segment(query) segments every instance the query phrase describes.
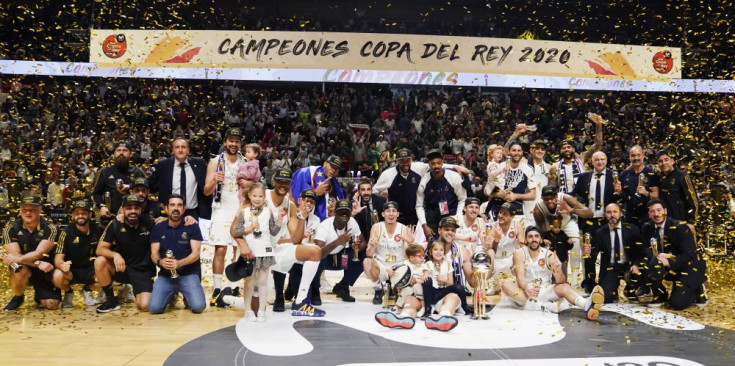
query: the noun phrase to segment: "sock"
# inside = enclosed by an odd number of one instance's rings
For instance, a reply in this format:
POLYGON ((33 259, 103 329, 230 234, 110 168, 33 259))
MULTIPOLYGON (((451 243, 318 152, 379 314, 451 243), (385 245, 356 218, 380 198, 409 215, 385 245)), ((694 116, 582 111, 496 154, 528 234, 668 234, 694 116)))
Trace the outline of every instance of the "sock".
POLYGON ((382 290, 383 287, 381 283, 380 284, 380 280, 376 280, 378 281, 375 281, 373 285, 374 285, 374 289, 380 291, 378 290, 382 290))
POLYGON ((584 310, 586 310, 589 306, 591 304, 591 300, 587 298, 588 299, 581 297, 583 296, 578 296, 575 300, 574 302, 576 306, 584 310))
POLYGON ((302 272, 302 277, 299 286, 298 292, 295 301, 297 304, 303 302, 307 295, 312 281, 318 270, 319 262, 313 261, 305 261, 303 265, 302 272))
POLYGON ((569 309, 571 306, 571 304, 567 301, 563 299, 559 301, 559 311, 563 311, 569 309))
POLYGON ((236 307, 242 310, 245 310, 245 307, 244 300, 241 298, 229 295, 225 295, 224 297, 223 295, 223 302, 224 302, 229 305, 232 306, 236 307))
POLYGON ((213 274, 213 279, 214 289, 221 289, 222 277, 224 276, 221 274, 213 274))
POLYGON ((402 318, 406 318, 411 317, 411 315, 408 311, 405 310, 401 311, 401 312, 399 317, 402 318))
POLYGON ((110 285, 109 285, 102 287, 102 289, 106 296, 106 299, 109 300, 116 299, 115 294, 114 296, 113 287, 111 283, 110 285))
POLYGON ((444 310, 439 313, 440 316, 451 316, 452 314, 448 311, 444 310))
POLYGON ((276 298, 279 299, 283 298, 283 294, 284 286, 286 278, 286 274, 277 271, 273 271, 273 278, 276 295, 276 298))

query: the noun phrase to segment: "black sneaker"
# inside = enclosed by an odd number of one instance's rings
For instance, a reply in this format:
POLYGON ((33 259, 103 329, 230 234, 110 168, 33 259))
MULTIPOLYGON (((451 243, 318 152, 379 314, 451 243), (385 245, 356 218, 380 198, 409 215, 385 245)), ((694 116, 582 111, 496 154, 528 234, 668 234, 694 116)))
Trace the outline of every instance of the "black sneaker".
POLYGON ((8 304, 4 307, 3 311, 8 312, 13 312, 17 310, 23 303, 25 298, 23 294, 19 296, 13 296, 8 304))
POLYGON ((273 311, 276 312, 284 312, 285 310, 285 301, 283 297, 276 297, 274 302, 273 305, 273 311))
POLYGON ((218 295, 215 300, 216 306, 218 307, 225 308, 230 306, 224 302, 224 296, 230 295, 234 294, 230 288, 224 288, 218 295))
POLYGON ((319 292, 313 292, 311 298, 311 304, 315 306, 318 306, 322 305, 322 301, 319 292))
POLYGON ((210 307, 212 307, 216 306, 217 297, 218 297, 221 292, 221 289, 217 288, 213 291, 210 301, 210 307))
POLYGON ((235 289, 231 289, 231 292, 232 296, 237 297, 238 297, 242 294, 240 294, 240 289, 239 285, 235 287, 233 288, 235 289))
POLYGON ((378 289, 375 289, 375 294, 373 298, 372 303, 375 305, 380 305, 383 303, 383 299, 384 293, 382 288, 378 289))
POLYGON ((336 285, 335 285, 333 289, 333 293, 339 298, 346 302, 355 302, 355 298, 350 295, 349 291, 349 287, 348 285, 341 282, 336 285))
POLYGON ((284 300, 286 300, 290 301, 294 299, 294 292, 290 286, 288 286, 285 291, 284 294, 284 300))
POLYGON ((97 306, 96 312, 99 313, 107 313, 115 310, 119 310, 120 308, 116 297, 111 297, 113 298, 108 298, 103 304, 98 307, 97 306))
POLYGON ((695 300, 695 305, 701 308, 707 305, 708 303, 708 299, 706 295, 706 290, 704 286, 705 285, 702 285, 700 291, 695 300))

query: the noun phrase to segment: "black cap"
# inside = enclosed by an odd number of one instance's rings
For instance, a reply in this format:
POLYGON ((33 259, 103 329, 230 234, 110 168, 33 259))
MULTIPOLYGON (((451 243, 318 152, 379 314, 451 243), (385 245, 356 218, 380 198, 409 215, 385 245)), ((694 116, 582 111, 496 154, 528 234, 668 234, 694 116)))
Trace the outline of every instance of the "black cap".
POLYGON ((300 198, 310 198, 314 200, 318 199, 317 198, 317 195, 314 190, 310 189, 304 189, 306 190, 302 190, 300 194, 300 198))
POLYGON ((33 194, 25 194, 21 199, 20 205, 29 205, 42 206, 43 202, 43 200, 41 196, 33 194))
POLYGON ((134 203, 140 205, 141 205, 141 202, 138 196, 134 194, 129 194, 122 197, 122 205, 124 206, 128 204, 134 203))
POLYGON ((522 214, 522 206, 520 202, 504 202, 499 209, 500 210, 506 210, 512 215, 518 215, 522 214))
POLYGON ((452 225, 453 226, 458 229, 459 225, 454 217, 448 216, 449 217, 445 217, 440 220, 438 227, 443 227, 452 225))
POLYGON ((541 191, 541 195, 542 197, 549 196, 556 196, 558 192, 558 188, 556 186, 548 185, 546 186, 544 186, 541 191))
POLYGON ((565 139, 560 143, 560 147, 562 147, 566 145, 568 145, 576 149, 574 143, 573 139, 570 137, 565 139))
POLYGON ((467 206, 471 204, 475 204, 480 205, 480 201, 478 198, 474 197, 468 197, 465 201, 465 206, 467 206))
POLYGON ((70 206, 72 212, 75 208, 80 208, 84 209, 89 212, 92 212, 92 205, 89 201, 85 200, 77 200, 72 203, 71 208, 70 206))
POLYGON ((147 188, 149 188, 149 186, 147 181, 145 178, 139 177, 140 178, 135 178, 132 183, 131 188, 133 188, 137 186, 143 186, 147 188))
POLYGON ((238 260, 234 263, 229 264, 225 269, 225 274, 227 278, 230 282, 235 282, 247 277, 251 275, 254 269, 253 262, 247 261, 243 256, 239 256, 238 260))
POLYGON ((427 153, 426 158, 430 161, 437 158, 442 159, 443 159, 443 155, 440 150, 434 149, 427 153))
POLYGON ((656 155, 656 159, 660 158, 662 156, 668 156, 672 158, 673 158, 672 154, 666 149, 660 149, 662 150, 657 151, 656 155))
POLYGON ((331 164, 337 167, 338 169, 341 168, 342 164, 342 159, 339 157, 335 155, 330 155, 326 160, 326 162, 331 164))
POLYGON ((225 135, 225 139, 226 139, 231 136, 235 136, 239 138, 242 138, 242 133, 240 129, 238 128, 230 128, 226 131, 225 135))
POLYGON ((277 169, 273 176, 274 181, 275 180, 279 180, 290 181, 292 180, 292 173, 290 169, 286 168, 281 168, 277 169))
POLYGON ((122 140, 115 142, 114 149, 121 147, 125 148, 131 151, 132 151, 132 145, 129 141, 125 140, 122 140))
POLYGON ((547 146, 547 141, 543 139, 537 139, 529 146, 532 148, 537 148, 538 146, 543 145, 545 149, 547 146))
POLYGON ((384 211, 391 208, 398 210, 398 206, 397 202, 393 201, 388 201, 383 204, 383 211, 384 211))
POLYGON ((335 207, 335 212, 341 211, 342 210, 351 212, 352 210, 352 206, 349 200, 338 200, 335 207))
POLYGON ((412 154, 410 150, 405 148, 403 148, 398 151, 396 155, 396 160, 412 158, 412 154))

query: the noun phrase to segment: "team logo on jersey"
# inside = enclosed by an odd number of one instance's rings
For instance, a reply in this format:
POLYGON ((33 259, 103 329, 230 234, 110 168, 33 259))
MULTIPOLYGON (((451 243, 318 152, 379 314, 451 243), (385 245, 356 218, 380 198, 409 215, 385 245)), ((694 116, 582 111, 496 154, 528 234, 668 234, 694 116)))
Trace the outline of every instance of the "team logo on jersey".
POLYGON ((478 226, 477 224, 473 224, 471 228, 473 232, 474 231, 478 231, 478 226))
POLYGON ((73 242, 74 244, 78 244, 79 242, 79 237, 75 237, 74 241, 73 242))
POLYGON ((396 234, 394 237, 394 239, 396 242, 400 242, 402 239, 401 235, 400 234, 396 234))
POLYGON ((114 179, 114 177, 115 176, 111 175, 107 178, 110 179, 114 179))
POLYGON ((515 238, 516 234, 514 231, 509 231, 508 236, 508 237, 512 239, 515 238))
POLYGON ((39 236, 43 236, 44 235, 44 231, 43 230, 39 230, 38 233, 39 236))
POLYGON ((162 235, 161 238, 161 240, 164 240, 166 238, 165 235, 162 235))
POLYGON ((120 229, 120 232, 126 232, 126 230, 124 227, 120 229))
POLYGON ((186 232, 183 232, 181 236, 181 239, 185 240, 188 239, 188 236, 186 232))
POLYGON ((546 263, 545 259, 542 258, 538 260, 538 265, 543 268, 546 264, 546 263))

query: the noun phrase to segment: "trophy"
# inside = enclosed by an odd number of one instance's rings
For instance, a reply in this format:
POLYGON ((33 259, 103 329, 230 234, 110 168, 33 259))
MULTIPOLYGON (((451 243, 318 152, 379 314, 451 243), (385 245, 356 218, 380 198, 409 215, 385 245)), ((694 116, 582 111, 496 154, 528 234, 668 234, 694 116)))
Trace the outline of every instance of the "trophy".
POLYGON ((617 186, 619 183, 619 175, 617 171, 615 169, 613 172, 612 170, 613 186, 613 187, 617 186))
POLYGON ((477 252, 472 256, 471 263, 473 270, 473 275, 475 283, 473 298, 473 314, 471 315, 471 319, 476 320, 485 320, 490 318, 486 313, 486 308, 487 300, 485 297, 485 293, 489 287, 487 276, 490 271, 491 259, 485 252, 477 252))
MULTIPOLYGON (((255 224, 256 223, 258 219, 259 211, 258 207, 252 206, 250 207, 252 218, 253 216, 253 224, 255 224)), ((256 237, 260 237, 262 234, 262 232, 261 231, 256 229, 256 230, 253 231, 253 235, 256 237)))
MULTIPOLYGON (((223 182, 218 182, 216 185, 215 190, 213 196, 213 202, 217 204, 221 204, 221 197, 223 185, 223 182)), ((224 171, 225 167, 224 162, 224 160, 221 155, 218 163, 216 172, 224 171)))
POLYGON ((658 257, 659 252, 658 247, 658 240, 654 237, 653 236, 650 240, 650 247, 653 254, 653 255, 654 260, 657 256, 658 257))
POLYGON ((358 262, 360 261, 359 256, 359 235, 355 234, 351 234, 351 244, 353 251, 353 256, 352 261, 354 262, 358 262))
MULTIPOLYGON (((20 264, 16 263, 10 263, 9 265, 12 270, 16 273, 20 271, 22 267, 20 264)), ((0 257, 4 257, 7 254, 5 250, 4 245, 2 246, 0 246, 0 257)))
MULTIPOLYGON (((638 187, 644 186, 642 187, 644 187, 647 181, 646 175, 644 173, 640 173, 638 176, 638 187)), ((640 194, 636 192, 635 195, 636 197, 640 197, 640 194)))
POLYGON ((106 207, 110 210, 111 210, 111 196, 109 191, 105 192, 104 193, 104 203, 106 207))
POLYGON ((557 186, 558 184, 558 169, 555 167, 551 167, 546 175, 548 181, 548 185, 557 186))
POLYGON ((584 259, 588 259, 592 256, 589 252, 591 249, 591 234, 589 233, 585 233, 583 239, 583 244, 582 251, 583 253, 582 258, 584 259))
MULTIPOLYGON (((173 250, 167 250, 165 254, 167 260, 168 259, 175 259, 174 255, 172 251, 173 250)), ((174 279, 179 277, 175 268, 170 270, 171 274, 170 278, 174 279)))
POLYGON ((379 218, 378 213, 377 211, 373 209, 371 213, 371 222, 373 225, 379 222, 379 218))

